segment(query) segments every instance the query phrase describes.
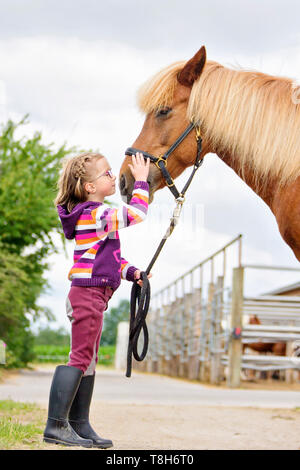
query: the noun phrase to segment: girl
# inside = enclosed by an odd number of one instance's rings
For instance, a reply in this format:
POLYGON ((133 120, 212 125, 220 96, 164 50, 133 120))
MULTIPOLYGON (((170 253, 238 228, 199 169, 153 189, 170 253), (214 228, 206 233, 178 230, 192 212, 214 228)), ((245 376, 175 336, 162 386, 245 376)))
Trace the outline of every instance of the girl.
POLYGON ((89 447, 107 448, 113 446, 112 441, 98 436, 89 423, 89 410, 93 391, 99 344, 102 330, 103 314, 111 297, 120 284, 121 278, 141 283, 139 270, 121 257, 118 230, 143 221, 146 217, 148 206, 149 187, 147 182, 150 160, 145 161, 142 154, 137 153, 132 159, 131 171, 136 181, 129 206, 114 209, 104 203, 104 198, 115 193, 115 185, 116 179, 105 157, 97 153, 84 153, 67 161, 58 184, 59 190, 55 201, 66 239, 75 239, 74 262, 68 276, 72 285, 66 302, 67 314, 71 321, 71 348, 68 365, 59 365, 54 372, 50 393, 47 424, 44 433, 44 442, 89 447))

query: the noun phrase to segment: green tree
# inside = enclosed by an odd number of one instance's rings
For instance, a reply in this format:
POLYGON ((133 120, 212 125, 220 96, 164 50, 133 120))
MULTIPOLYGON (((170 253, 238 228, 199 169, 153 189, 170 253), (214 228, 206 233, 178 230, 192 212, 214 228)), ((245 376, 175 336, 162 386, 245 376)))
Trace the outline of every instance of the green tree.
POLYGON ((121 300, 118 306, 114 307, 109 310, 104 315, 104 322, 102 334, 101 339, 101 346, 116 345, 117 331, 118 323, 122 321, 129 321, 130 304, 128 300, 121 300))
POLYGON ((36 132, 32 138, 26 137, 17 138, 16 134, 27 122, 27 116, 21 122, 15 123, 10 120, 1 130, 0 139, 0 336, 8 345, 10 363, 15 366, 18 362, 23 365, 30 360, 32 336, 29 327, 30 320, 45 314, 51 320, 50 311, 37 305, 37 299, 48 287, 44 274, 47 269, 46 257, 56 251, 52 238, 53 232, 62 232, 53 202, 55 195, 60 163, 62 158, 75 149, 66 149, 65 143, 55 151, 54 144, 46 145, 42 142, 42 136, 40 132, 36 132))
POLYGON ((62 327, 55 330, 48 327, 41 328, 35 336, 35 345, 46 345, 65 346, 69 346, 70 342, 70 334, 62 327))
POLYGON ((0 240, 9 247, 13 247, 14 252, 21 254, 25 247, 35 247, 35 256, 40 262, 39 255, 43 257, 51 251, 55 250, 51 237, 52 229, 61 230, 56 211, 53 203, 58 175, 60 161, 66 154, 70 153, 72 149, 67 150, 64 145, 57 150, 53 150, 54 143, 47 146, 42 143, 42 136, 40 132, 36 132, 32 138, 24 137, 17 139, 16 134, 17 129, 26 124, 26 118, 16 124, 10 121, 4 127, 0 139, 0 240))
POLYGON ((33 337, 30 330, 30 322, 24 313, 26 304, 29 307, 28 297, 32 297, 29 293, 31 289, 30 282, 25 272, 26 264, 24 259, 9 252, 4 249, 0 242, 0 337, 8 344, 9 348, 6 354, 6 365, 10 367, 24 366, 33 359, 32 350, 33 337))

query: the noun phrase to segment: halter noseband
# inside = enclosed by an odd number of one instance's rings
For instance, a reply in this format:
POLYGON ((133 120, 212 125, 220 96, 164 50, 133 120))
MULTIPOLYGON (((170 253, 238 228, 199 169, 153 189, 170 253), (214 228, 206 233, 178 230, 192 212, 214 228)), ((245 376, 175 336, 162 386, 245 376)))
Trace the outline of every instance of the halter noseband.
POLYGON ((176 200, 184 198, 185 193, 189 186, 193 178, 195 173, 200 166, 203 162, 203 157, 201 160, 200 157, 202 146, 202 138, 201 138, 199 126, 191 122, 185 130, 169 148, 162 156, 156 157, 147 152, 132 147, 126 148, 125 154, 130 156, 134 155, 138 152, 143 154, 144 158, 148 158, 160 169, 168 187, 174 196, 176 200), (170 174, 167 168, 167 159, 170 155, 180 144, 194 128, 196 132, 197 152, 193 170, 186 184, 181 192, 178 191, 170 174))

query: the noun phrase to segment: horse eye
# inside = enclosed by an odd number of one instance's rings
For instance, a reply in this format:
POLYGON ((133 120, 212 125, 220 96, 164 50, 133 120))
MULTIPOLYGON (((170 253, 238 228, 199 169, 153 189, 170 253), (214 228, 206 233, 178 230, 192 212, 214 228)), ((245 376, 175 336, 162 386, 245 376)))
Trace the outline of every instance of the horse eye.
POLYGON ((165 108, 161 108, 157 111, 155 116, 158 117, 162 116, 166 116, 172 109, 169 107, 163 107, 165 108))

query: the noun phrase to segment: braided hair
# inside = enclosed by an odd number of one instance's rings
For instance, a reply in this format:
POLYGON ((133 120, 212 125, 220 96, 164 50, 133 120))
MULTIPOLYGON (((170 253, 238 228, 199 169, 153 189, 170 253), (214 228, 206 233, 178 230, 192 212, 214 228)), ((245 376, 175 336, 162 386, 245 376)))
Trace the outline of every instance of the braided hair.
POLYGON ((89 181, 92 177, 92 173, 94 169, 94 165, 96 161, 105 157, 98 153, 86 152, 67 160, 63 161, 63 167, 61 175, 58 182, 58 193, 55 201, 55 205, 64 205, 70 213, 78 203, 86 201, 87 193, 84 187, 85 183, 89 181))

